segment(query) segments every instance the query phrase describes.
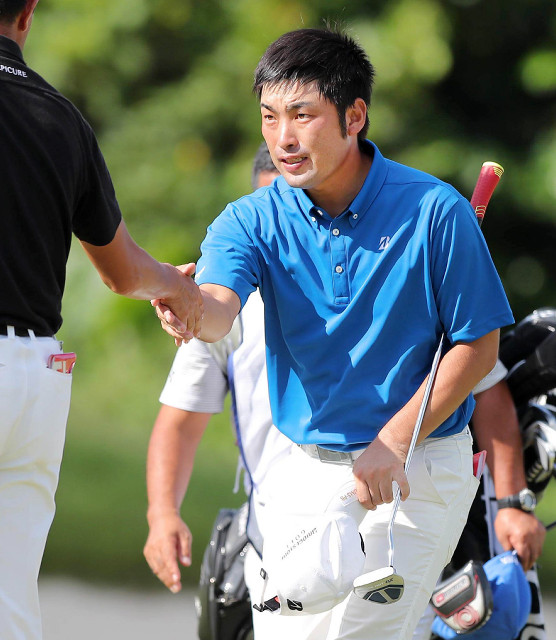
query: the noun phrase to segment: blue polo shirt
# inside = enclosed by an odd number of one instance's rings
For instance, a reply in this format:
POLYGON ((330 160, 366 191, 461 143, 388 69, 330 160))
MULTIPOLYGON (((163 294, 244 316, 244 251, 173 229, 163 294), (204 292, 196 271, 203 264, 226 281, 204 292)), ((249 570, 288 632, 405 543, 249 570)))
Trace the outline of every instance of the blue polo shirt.
MULTIPOLYGON (((230 204, 209 228, 201 249, 197 283, 218 283, 235 291, 243 304, 257 286, 264 300, 267 359, 271 408, 275 425, 295 442, 319 444, 333 449, 348 450, 368 445, 384 425, 411 398, 428 373, 443 330, 451 343, 469 342, 513 321, 509 304, 469 202, 451 186, 431 176, 383 158, 378 148, 368 141, 369 153, 374 153, 372 166, 360 191, 348 209, 335 219, 314 205, 303 189, 290 187, 281 176, 270 185, 230 204)), ((471 396, 431 436, 455 434, 465 428, 475 404, 471 396)))

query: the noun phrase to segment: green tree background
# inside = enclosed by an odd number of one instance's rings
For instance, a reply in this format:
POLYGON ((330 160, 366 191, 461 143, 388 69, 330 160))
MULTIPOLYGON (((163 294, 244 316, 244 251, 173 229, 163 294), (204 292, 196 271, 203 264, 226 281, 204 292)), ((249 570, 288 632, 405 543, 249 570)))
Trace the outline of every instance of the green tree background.
MULTIPOLYGON (((138 242, 160 260, 178 263, 195 261, 207 226, 228 202, 248 191, 252 155, 261 139, 258 107, 251 93, 252 72, 267 45, 286 30, 339 22, 366 48, 378 75, 370 115, 370 136, 388 157, 435 174, 469 195, 483 160, 498 160, 506 169, 483 228, 518 320, 538 306, 556 306, 554 271, 556 180, 556 3, 547 0, 174 0, 41 0, 25 52, 26 61, 80 107, 94 127, 109 166, 128 227, 138 242)), ((78 351, 73 398, 57 502, 58 511, 47 547, 42 571, 147 587, 157 586, 141 555, 147 529, 145 519, 144 457, 160 391, 176 348, 160 330, 150 305, 117 297, 106 290, 78 246, 72 252, 63 310, 65 322, 60 335, 68 350, 78 351)), ((214 419, 203 443, 183 513, 195 536, 194 565, 183 577, 192 584, 197 580, 200 559, 217 508, 239 504, 243 497, 231 495, 236 456, 227 414, 214 419)), ((545 590, 555 585, 556 554, 548 541, 540 572, 545 590)), ((540 503, 545 521, 556 517, 554 491, 540 503)))

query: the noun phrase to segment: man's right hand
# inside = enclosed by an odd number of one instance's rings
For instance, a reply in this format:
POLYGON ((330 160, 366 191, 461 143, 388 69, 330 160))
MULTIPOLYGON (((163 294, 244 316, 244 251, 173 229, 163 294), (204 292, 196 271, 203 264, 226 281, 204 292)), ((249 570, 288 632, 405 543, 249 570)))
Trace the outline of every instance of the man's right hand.
POLYGON ((177 513, 166 513, 149 518, 150 531, 144 549, 144 555, 152 571, 172 593, 178 593, 182 589, 179 563, 187 567, 191 565, 191 552, 192 536, 188 527, 177 513))
POLYGON ((368 447, 356 460, 353 467, 353 471, 358 499, 361 505, 367 509, 374 511, 380 505, 392 502, 394 496, 393 485, 394 481, 400 487, 401 499, 405 500, 409 495, 410 489, 404 467, 405 460, 407 455, 407 447, 391 438, 387 429, 383 429, 368 447))
POLYGON ((180 274, 179 288, 173 296, 162 299, 151 300, 151 303, 155 308, 163 329, 174 338, 177 346, 184 342, 189 342, 192 338, 200 336, 203 313, 203 299, 199 289, 192 277, 195 272, 195 263, 175 267, 180 274))
POLYGON ((505 550, 515 550, 525 571, 531 569, 542 552, 546 532, 545 528, 535 515, 511 508, 504 508, 498 510, 495 520, 495 530, 498 539, 505 550))

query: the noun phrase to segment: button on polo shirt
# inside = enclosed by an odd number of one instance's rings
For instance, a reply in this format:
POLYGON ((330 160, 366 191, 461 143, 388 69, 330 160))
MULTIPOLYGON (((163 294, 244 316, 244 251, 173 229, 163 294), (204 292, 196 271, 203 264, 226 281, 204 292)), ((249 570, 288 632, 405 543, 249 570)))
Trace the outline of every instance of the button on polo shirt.
MULTIPOLYGON (((367 150, 374 156, 371 168, 358 195, 342 214, 332 219, 323 208, 314 205, 305 191, 289 186, 281 176, 271 185, 230 204, 209 228, 198 266, 198 283, 216 283, 234 290, 243 304, 252 290, 259 286, 264 301, 270 400, 275 425, 295 442, 319 444, 336 449, 355 449, 372 441, 381 427, 411 398, 428 373, 440 335, 445 330, 451 342, 473 340, 513 321, 507 300, 469 203, 451 187, 431 176, 385 159, 377 147, 368 142, 367 150)), ((472 413, 473 401, 471 397, 432 434, 436 436, 461 432, 472 413)))

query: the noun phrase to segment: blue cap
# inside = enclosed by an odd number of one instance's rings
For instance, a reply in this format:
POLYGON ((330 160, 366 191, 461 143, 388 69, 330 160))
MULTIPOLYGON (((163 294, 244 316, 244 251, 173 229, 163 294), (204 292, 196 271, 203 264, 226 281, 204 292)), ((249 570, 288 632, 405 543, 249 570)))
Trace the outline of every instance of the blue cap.
POLYGON ((474 640, 512 640, 517 637, 527 620, 531 607, 531 594, 530 587, 515 551, 507 551, 493 558, 484 564, 484 569, 492 590, 493 598, 493 611, 491 617, 480 629, 459 636, 437 616, 434 621, 432 628, 435 633, 446 640, 458 637, 474 640))

